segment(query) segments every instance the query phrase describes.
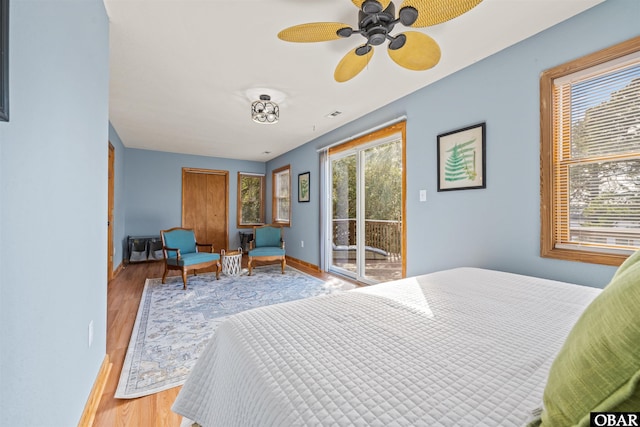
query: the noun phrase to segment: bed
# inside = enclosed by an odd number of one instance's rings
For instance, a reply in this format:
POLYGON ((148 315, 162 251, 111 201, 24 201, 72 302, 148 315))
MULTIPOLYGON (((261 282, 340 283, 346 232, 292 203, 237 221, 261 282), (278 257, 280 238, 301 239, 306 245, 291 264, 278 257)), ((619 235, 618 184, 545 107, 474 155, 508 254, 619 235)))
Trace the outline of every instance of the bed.
POLYGON ((529 422, 540 423, 541 409, 550 371, 570 332, 585 310, 603 291, 599 289, 509 273, 473 268, 457 268, 344 292, 255 309, 234 315, 220 325, 181 390, 172 408, 175 412, 206 427, 233 426, 522 426, 529 422))

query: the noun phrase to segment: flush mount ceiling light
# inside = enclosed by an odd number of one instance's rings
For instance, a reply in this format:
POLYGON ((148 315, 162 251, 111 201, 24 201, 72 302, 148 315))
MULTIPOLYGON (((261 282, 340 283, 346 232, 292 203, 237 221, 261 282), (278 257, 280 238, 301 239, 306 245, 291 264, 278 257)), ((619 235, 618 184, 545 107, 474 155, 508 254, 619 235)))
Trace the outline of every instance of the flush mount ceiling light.
POLYGON ((254 122, 262 124, 276 124, 279 120, 279 108, 278 104, 272 101, 269 95, 264 94, 260 95, 260 99, 255 101, 251 105, 251 117, 254 122))

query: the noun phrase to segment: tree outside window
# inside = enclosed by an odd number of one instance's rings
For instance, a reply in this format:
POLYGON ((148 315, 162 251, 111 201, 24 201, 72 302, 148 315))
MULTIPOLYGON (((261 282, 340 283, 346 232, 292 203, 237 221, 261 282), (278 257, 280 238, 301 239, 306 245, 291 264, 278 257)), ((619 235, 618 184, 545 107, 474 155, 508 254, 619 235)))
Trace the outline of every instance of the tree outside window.
POLYGON ((264 174, 258 174, 238 172, 238 192, 237 223, 238 227, 251 227, 255 225, 260 225, 264 224, 265 213, 264 198, 265 177, 264 174))
POLYGON ((639 37, 546 71, 541 76, 541 253, 545 257, 613 265, 618 265, 632 252, 640 247, 640 54, 639 37))

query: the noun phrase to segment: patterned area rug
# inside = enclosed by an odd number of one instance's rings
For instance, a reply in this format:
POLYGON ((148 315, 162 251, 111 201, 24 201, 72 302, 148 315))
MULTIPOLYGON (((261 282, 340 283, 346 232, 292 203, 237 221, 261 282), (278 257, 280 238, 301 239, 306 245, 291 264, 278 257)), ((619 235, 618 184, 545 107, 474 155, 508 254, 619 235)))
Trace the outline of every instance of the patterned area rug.
POLYGON ((151 394, 183 384, 187 376, 218 324, 230 315, 256 307, 280 303, 353 288, 352 284, 335 279, 326 282, 289 267, 282 275, 279 264, 256 267, 252 275, 228 276, 221 274, 218 281, 213 273, 188 277, 188 290, 183 290, 181 277, 169 277, 163 285, 160 279, 147 279, 116 392, 115 398, 135 398, 151 394))

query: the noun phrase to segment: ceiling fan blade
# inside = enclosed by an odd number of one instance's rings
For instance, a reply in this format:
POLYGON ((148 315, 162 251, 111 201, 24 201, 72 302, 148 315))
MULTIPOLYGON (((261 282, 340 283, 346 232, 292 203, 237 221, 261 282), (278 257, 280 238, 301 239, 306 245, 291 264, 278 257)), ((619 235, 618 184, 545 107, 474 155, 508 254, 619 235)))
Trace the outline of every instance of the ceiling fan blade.
POLYGON ((418 12, 418 16, 415 22, 410 26, 415 27, 424 27, 436 25, 447 21, 457 17, 467 12, 483 1, 481 0, 404 0, 400 9, 400 13, 402 13, 402 9, 406 7, 414 8, 418 12))
POLYGON ((373 47, 369 46, 368 52, 363 55, 359 55, 356 53, 361 47, 355 49, 347 53, 342 59, 336 68, 334 75, 334 79, 338 82, 345 82, 356 76, 359 73, 366 67, 373 55, 373 47))
POLYGON ((283 30, 278 33, 278 38, 285 41, 294 42, 320 42, 340 39, 342 36, 338 35, 338 31, 342 29, 349 29, 346 33, 350 34, 352 30, 348 24, 333 22, 319 22, 317 23, 310 23, 302 24, 290 27, 283 30))
POLYGON ((397 37, 404 35, 406 40, 403 46, 397 49, 388 49, 389 55, 394 62, 403 67, 412 70, 420 71, 429 69, 436 65, 439 61, 441 56, 441 51, 439 46, 435 40, 423 33, 414 31, 410 31, 401 34, 397 37))
MULTIPOLYGON (((379 11, 385 10, 391 1, 392 0, 352 0, 355 6, 362 10, 363 10, 363 4, 367 1, 371 2, 371 3, 375 1, 379 4, 379 11)), ((367 12, 367 9, 363 11, 367 12)), ((376 10, 375 6, 371 6, 375 8, 376 10)))

